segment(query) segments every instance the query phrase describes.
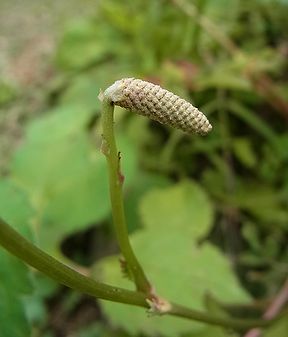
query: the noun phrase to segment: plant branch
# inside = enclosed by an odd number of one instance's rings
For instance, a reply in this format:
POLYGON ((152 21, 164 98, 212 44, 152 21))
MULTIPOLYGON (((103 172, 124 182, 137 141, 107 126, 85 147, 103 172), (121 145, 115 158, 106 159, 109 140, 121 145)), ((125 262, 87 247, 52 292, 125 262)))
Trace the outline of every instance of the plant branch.
POLYGON ((114 106, 109 97, 110 96, 103 93, 99 97, 102 102, 102 115, 103 141, 102 150, 106 157, 108 167, 109 177, 110 196, 111 202, 113 220, 117 238, 120 249, 124 257, 129 274, 133 277, 137 290, 149 294, 151 293, 151 286, 143 270, 134 253, 131 245, 129 239, 124 210, 122 188, 124 177, 121 172, 120 165, 120 154, 117 150, 114 132, 113 122, 114 106))
MULTIPOLYGON (((27 240, 0 218, 0 244, 8 251, 23 261, 57 282, 77 291, 102 299, 146 308, 151 308, 145 296, 142 292, 131 291, 120 288, 107 285, 85 276, 75 271, 57 260, 43 251, 27 240)), ((196 311, 176 304, 172 304, 170 310, 165 314, 197 321, 200 322, 220 326, 227 328, 242 329, 248 329, 254 327, 263 327, 268 326, 273 322, 266 320, 256 320, 232 319, 216 317, 212 317, 203 312, 196 311)))

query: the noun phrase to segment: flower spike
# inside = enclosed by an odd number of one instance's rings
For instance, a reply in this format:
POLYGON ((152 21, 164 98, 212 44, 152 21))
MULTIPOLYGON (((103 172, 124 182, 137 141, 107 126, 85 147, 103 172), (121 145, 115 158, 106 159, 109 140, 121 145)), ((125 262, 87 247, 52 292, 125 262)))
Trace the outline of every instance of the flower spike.
POLYGON ((117 81, 104 91, 104 95, 110 99, 112 103, 142 115, 146 116, 163 124, 171 126, 180 129, 185 132, 190 133, 198 133, 204 135, 211 131, 212 127, 205 115, 190 103, 169 91, 164 89, 159 86, 143 80, 132 78, 125 78, 117 81))

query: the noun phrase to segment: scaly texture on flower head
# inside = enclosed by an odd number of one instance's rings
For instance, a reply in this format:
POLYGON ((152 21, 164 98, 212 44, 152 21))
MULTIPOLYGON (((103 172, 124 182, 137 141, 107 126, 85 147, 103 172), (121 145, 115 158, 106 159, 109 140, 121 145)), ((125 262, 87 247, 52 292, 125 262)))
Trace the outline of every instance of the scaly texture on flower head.
POLYGON ((104 95, 110 99, 114 104, 148 117, 161 123, 167 125, 183 130, 185 132, 191 133, 195 132, 203 135, 211 131, 212 127, 205 115, 190 103, 174 94, 164 89, 159 86, 143 80, 132 78, 125 78, 117 81, 104 91, 104 95))

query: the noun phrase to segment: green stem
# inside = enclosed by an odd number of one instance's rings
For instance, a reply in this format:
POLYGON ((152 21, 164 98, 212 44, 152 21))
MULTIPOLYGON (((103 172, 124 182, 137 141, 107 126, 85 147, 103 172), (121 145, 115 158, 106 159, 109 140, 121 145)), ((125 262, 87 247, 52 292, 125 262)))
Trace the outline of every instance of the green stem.
POLYGON ((207 323, 207 324, 220 326, 226 328, 231 328, 239 330, 245 330, 250 329, 251 326, 255 327, 260 327, 264 328, 272 324, 272 320, 268 321, 268 320, 257 319, 253 320, 248 319, 228 318, 224 318, 209 316, 205 313, 201 312, 188 308, 182 306, 177 304, 172 304, 172 308, 169 312, 170 315, 189 319, 193 319, 194 321, 203 322, 207 323))
MULTIPOLYGON (((12 228, 4 221, 0 217, 0 244, 9 252, 54 280, 75 290, 101 299, 133 305, 146 308, 150 307, 144 294, 140 292, 126 290, 121 288, 110 286, 99 282, 83 275, 66 266, 31 243, 12 228)), ((272 321, 258 320, 228 319, 213 317, 201 312, 186 308, 173 303, 172 308, 165 314, 198 321, 205 323, 229 328, 242 329, 247 329, 255 327, 262 327, 270 325, 272 321)))
POLYGON ((137 290, 149 294, 151 293, 151 286, 143 270, 134 253, 129 240, 127 227, 125 217, 122 191, 123 179, 120 169, 120 157, 116 145, 113 123, 114 106, 110 99, 104 93, 101 98, 102 102, 102 116, 103 138, 103 153, 105 154, 108 166, 109 178, 110 195, 112 210, 112 214, 117 238, 120 249, 125 259, 128 270, 133 277, 137 290))
POLYGON ((107 300, 141 306, 147 306, 146 300, 143 294, 122 289, 117 287, 113 287, 96 281, 77 272, 46 253, 31 243, 23 237, 3 220, 0 217, 0 244, 11 253, 46 275, 58 282, 71 288, 87 294, 107 300))

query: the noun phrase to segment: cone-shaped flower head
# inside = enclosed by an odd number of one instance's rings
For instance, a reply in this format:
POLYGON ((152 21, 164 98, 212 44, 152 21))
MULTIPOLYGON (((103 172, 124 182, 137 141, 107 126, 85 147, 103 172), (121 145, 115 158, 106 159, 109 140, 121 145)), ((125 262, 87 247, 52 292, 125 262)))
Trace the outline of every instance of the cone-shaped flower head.
POLYGON ((212 128, 206 116, 190 103, 174 94, 160 87, 149 82, 138 79, 130 78, 125 78, 117 81, 104 91, 104 96, 110 99, 114 104, 148 117, 161 123, 167 125, 183 130, 185 132, 191 133, 195 132, 203 135, 208 133, 212 128))

